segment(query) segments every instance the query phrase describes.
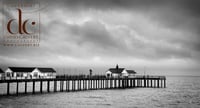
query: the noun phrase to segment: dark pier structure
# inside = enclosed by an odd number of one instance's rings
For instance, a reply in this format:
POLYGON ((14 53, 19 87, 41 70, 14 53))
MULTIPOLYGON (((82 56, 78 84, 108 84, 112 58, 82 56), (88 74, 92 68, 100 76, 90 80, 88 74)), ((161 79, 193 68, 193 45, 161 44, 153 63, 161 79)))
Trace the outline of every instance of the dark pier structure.
POLYGON ((67 92, 78 91, 91 90, 110 89, 117 89, 136 88, 165 88, 166 86, 166 77, 164 76, 138 76, 131 78, 126 77, 122 78, 107 78, 104 76, 88 76, 80 75, 74 76, 65 75, 61 76, 57 76, 56 78, 52 79, 16 79, 4 80, 0 80, 0 87, 2 83, 3 84, 6 85, 6 93, 0 95, 13 95, 26 94, 30 94, 54 92, 67 92), (15 84, 14 91, 12 86, 12 93, 11 91, 10 84, 15 84))

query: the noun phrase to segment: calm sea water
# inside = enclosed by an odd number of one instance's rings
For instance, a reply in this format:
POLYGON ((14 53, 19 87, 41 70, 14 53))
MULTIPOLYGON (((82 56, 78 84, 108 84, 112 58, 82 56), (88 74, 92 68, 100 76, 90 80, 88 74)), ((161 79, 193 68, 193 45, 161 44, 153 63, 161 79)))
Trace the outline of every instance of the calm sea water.
POLYGON ((158 108, 162 107, 167 108, 200 108, 200 77, 167 77, 167 88, 135 88, 131 89, 109 90, 95 90, 91 91, 69 92, 70 93, 62 92, 48 94, 36 95, 30 95, 15 97, 16 96, 6 97, 0 97, 0 108, 158 108))

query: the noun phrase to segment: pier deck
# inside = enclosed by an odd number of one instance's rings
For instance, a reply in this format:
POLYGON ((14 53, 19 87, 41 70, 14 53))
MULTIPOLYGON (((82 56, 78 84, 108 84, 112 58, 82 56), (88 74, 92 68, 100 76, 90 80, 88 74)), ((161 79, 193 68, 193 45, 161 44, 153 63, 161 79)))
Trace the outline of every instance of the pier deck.
POLYGON ((14 79, 4 80, 0 80, 0 87, 2 83, 3 84, 6 84, 6 93, 0 95, 10 95, 27 94, 31 94, 49 92, 65 92, 78 91, 91 90, 110 89, 116 89, 135 88, 165 88, 166 86, 166 77, 164 76, 138 76, 131 78, 125 77, 127 78, 107 78, 103 76, 57 76, 56 78, 52 79, 14 79), (10 86, 11 84, 15 84, 15 88, 14 92, 10 92, 10 86), (23 88, 25 90, 19 90, 21 89, 19 86, 21 85, 25 86, 23 88), (32 90, 27 90, 30 85, 32 90), (29 82, 29 86, 27 86, 28 84, 29 82), (36 82, 38 85, 36 86, 36 82), (40 90, 36 90, 36 89, 36 88, 40 90), (46 83, 45 85, 43 84, 46 83))

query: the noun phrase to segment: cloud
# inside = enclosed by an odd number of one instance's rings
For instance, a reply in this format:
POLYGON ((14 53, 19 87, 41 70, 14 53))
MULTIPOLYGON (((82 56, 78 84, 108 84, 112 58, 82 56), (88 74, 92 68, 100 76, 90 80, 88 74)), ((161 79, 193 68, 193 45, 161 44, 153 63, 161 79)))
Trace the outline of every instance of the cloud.
POLYGON ((199 37, 199 8, 196 4, 200 1, 178 0, 171 1, 165 0, 86 0, 68 0, 64 1, 58 0, 60 1, 54 1, 44 2, 42 0, 41 5, 49 6, 40 10, 41 14, 41 40, 40 47, 36 48, 12 47, 6 47, 0 46, 0 60, 5 62, 1 64, 19 64, 23 65, 28 63, 34 65, 59 65, 63 66, 68 65, 74 65, 85 66, 94 64, 99 65, 104 65, 120 63, 128 65, 130 64, 134 64, 141 68, 145 63, 156 68, 157 61, 161 64, 163 63, 162 67, 173 67, 172 64, 176 64, 178 69, 184 66, 188 67, 198 69, 195 63, 199 63, 199 57, 200 52, 199 43, 200 38, 199 37), (190 64, 186 66, 188 60, 190 64), (38 62, 43 61, 44 63, 38 62))

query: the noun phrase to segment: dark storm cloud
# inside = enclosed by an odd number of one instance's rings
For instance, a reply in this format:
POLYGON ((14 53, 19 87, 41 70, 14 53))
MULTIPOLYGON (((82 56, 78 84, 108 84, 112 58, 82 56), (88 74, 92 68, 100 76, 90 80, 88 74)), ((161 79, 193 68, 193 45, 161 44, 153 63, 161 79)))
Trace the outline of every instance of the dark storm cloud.
POLYGON ((46 32, 47 34, 46 33, 47 36, 43 38, 43 42, 49 44, 49 47, 51 46, 51 47, 52 48, 48 48, 46 50, 51 49, 53 50, 50 52, 53 52, 59 55, 63 55, 67 54, 71 56, 75 56, 77 55, 76 53, 80 54, 77 56, 83 56, 79 53, 75 51, 80 51, 77 49, 75 49, 72 47, 73 45, 78 46, 82 49, 89 48, 90 51, 87 53, 90 55, 89 53, 96 53, 100 50, 107 50, 106 52, 107 54, 110 50, 111 49, 115 49, 115 48, 119 49, 123 47, 124 46, 119 40, 115 39, 115 36, 112 36, 103 24, 98 21, 90 20, 92 21, 88 21, 81 25, 75 24, 67 24, 62 21, 50 21, 52 22, 44 26, 44 28, 49 28, 44 30, 51 30, 51 32, 46 32), (52 37, 52 34, 56 34, 59 32, 63 33, 61 34, 63 35, 59 35, 52 37), (55 42, 54 46, 52 46, 51 45, 51 44, 50 41, 55 42), (53 30, 58 29, 62 31, 56 31, 55 31, 53 30), (68 50, 63 50, 63 46, 66 49, 68 50), (61 47, 59 43, 63 43, 61 45, 61 47))
POLYGON ((74 35, 75 40, 79 42, 81 45, 81 43, 85 43, 86 41, 86 43, 99 44, 96 46, 101 46, 105 48, 106 47, 119 47, 116 41, 111 37, 109 33, 106 29, 104 25, 99 22, 95 21, 88 21, 90 22, 86 22, 84 25, 73 27, 75 26, 70 26, 71 31, 75 36, 74 35))
POLYGON ((170 8, 173 7, 179 9, 184 9, 184 11, 189 13, 195 16, 198 15, 199 17, 200 6, 199 8, 200 1, 198 0, 64 0, 66 1, 60 0, 56 0, 58 1, 52 1, 48 2, 51 4, 51 3, 56 6, 61 6, 73 8, 74 6, 74 9, 81 8, 88 8, 105 9, 117 9, 115 8, 129 9, 134 8, 132 9, 137 9, 137 8, 148 11, 148 9, 153 8, 159 8, 166 7, 170 8), (56 3, 58 4, 55 4, 56 3))
POLYGON ((185 36, 181 37, 176 40, 169 40, 172 42, 179 43, 190 47, 195 49, 198 48, 198 44, 200 40, 199 34, 200 34, 199 30, 200 26, 200 20, 199 22, 200 14, 200 6, 199 8, 200 1, 198 0, 68 0, 64 1, 56 2, 59 4, 55 5, 55 2, 52 2, 53 6, 57 7, 58 6, 63 6, 63 8, 71 9, 75 11, 94 9, 105 11, 105 12, 109 10, 119 11, 119 16, 121 11, 122 13, 123 11, 132 13, 136 11, 142 13, 146 14, 146 15, 153 20, 151 21, 157 23, 162 27, 178 30, 181 31, 185 31, 192 34, 192 36, 185 36))
POLYGON ((195 32, 199 32, 199 30, 197 30, 200 26, 199 20, 200 14, 200 6, 199 8, 200 1, 198 0, 68 0, 64 1, 56 2, 60 5, 55 5, 55 2, 53 2, 53 5, 58 6, 62 6, 71 9, 98 9, 106 11, 109 10, 116 10, 135 11, 143 12, 148 15, 153 18, 152 19, 156 20, 162 24, 171 28, 175 28, 179 29, 183 28, 187 29, 192 30, 195 32))
MULTIPOLYGON (((162 59, 166 65, 177 65, 181 68, 183 61, 192 60, 192 63, 199 62, 200 48, 199 49, 200 42, 199 31, 200 25, 199 16, 200 9, 198 5, 200 1, 198 0, 61 0, 51 1, 47 1, 41 1, 41 5, 49 6, 41 10, 41 42, 39 48, 24 48, 0 47, 0 60, 8 64, 25 64, 32 60, 31 64, 67 64, 83 62, 83 64, 88 64, 91 60, 92 64, 96 61, 103 61, 103 64, 120 62, 130 64, 136 59, 139 59, 145 61, 140 64, 143 65, 149 61, 156 64, 155 62, 162 59), (167 61, 166 59, 179 60, 181 61, 176 63, 167 61), (39 61, 43 61, 45 63, 37 62, 39 61)), ((8 17, 11 13, 8 12, 3 14, 8 17)), ((191 64, 187 65, 191 67, 191 64)))

